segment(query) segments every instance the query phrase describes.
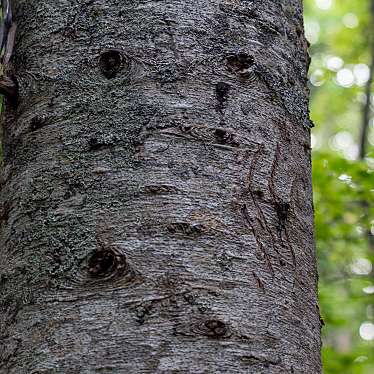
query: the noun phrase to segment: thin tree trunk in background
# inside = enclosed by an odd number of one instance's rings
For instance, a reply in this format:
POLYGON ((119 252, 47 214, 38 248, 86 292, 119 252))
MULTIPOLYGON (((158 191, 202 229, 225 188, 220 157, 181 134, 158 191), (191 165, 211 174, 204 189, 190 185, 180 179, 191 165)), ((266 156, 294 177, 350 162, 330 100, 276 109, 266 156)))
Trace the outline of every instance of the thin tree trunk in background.
POLYGON ((366 156, 367 148, 367 141, 370 122, 372 113, 371 109, 371 105, 372 93, 371 94, 373 80, 374 70, 374 40, 370 49, 371 53, 371 63, 369 67, 370 71, 369 75, 369 79, 367 83, 365 88, 366 100, 363 109, 363 115, 361 128, 359 148, 359 159, 363 160, 366 156))
POLYGON ((0 373, 35 373, 320 373, 320 322, 317 301, 317 278, 314 242, 307 81, 308 57, 303 33, 302 0, 232 1, 205 0, 187 1, 49 0, 17 1, 18 34, 14 62, 20 93, 18 109, 6 108, 4 127, 4 165, 1 182, 0 281, 0 373))
POLYGON ((359 149, 359 158, 363 160, 366 156, 366 150, 367 140, 369 128, 372 112, 371 108, 372 92, 372 88, 374 72, 374 35, 373 37, 374 29, 374 0, 372 0, 370 5, 371 15, 370 24, 369 41, 369 54, 371 59, 369 69, 370 69, 369 78, 366 84, 365 91, 366 97, 366 101, 363 108, 362 121, 360 136, 359 149))
MULTIPOLYGON (((367 152, 368 135, 370 126, 370 122, 372 119, 372 89, 374 73, 374 0, 371 0, 370 7, 370 11, 371 16, 370 23, 370 28, 371 32, 368 33, 369 43, 369 53, 371 60, 369 68, 370 69, 369 78, 366 84, 365 91, 366 102, 363 107, 362 114, 362 120, 360 137, 359 146, 359 160, 364 160, 366 156, 367 152)), ((374 252, 374 236, 371 230, 370 224, 369 209, 369 205, 367 201, 361 201, 362 205, 366 218, 369 222, 367 231, 368 245, 370 250, 374 252)), ((373 277, 374 277, 374 272, 372 273, 373 277)))

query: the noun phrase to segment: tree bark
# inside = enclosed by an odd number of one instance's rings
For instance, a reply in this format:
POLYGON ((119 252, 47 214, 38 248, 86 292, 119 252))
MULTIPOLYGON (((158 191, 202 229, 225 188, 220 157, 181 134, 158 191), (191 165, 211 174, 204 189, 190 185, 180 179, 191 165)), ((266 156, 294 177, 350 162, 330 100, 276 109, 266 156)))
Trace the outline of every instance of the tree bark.
POLYGON ((18 107, 7 105, 3 120, 4 164, 1 177, 0 252, 0 373, 13 373, 320 373, 320 321, 317 303, 317 277, 314 241, 307 82, 308 54, 303 29, 302 0, 198 0, 194 1, 160 0, 18 0, 16 8, 18 32, 13 63, 19 86, 18 107))

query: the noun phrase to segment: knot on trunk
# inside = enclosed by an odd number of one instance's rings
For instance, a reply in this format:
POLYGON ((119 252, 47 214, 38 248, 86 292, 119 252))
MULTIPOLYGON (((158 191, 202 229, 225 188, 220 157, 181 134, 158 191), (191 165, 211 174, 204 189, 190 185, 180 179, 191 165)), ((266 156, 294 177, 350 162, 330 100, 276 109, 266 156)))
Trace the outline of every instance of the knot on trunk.
POLYGON ((102 73, 106 78, 111 79, 115 77, 118 73, 126 64, 126 58, 117 50, 113 49, 104 52, 100 55, 99 62, 100 69, 102 73))
MULTIPOLYGON (((132 284, 143 278, 140 275, 129 263, 126 256, 120 248, 112 245, 109 245, 101 248, 91 255, 86 264, 85 269, 86 274, 84 283, 89 285, 100 284, 106 282, 115 286, 119 281, 122 285, 127 284, 132 284)), ((84 272, 78 277, 83 278, 84 272)))
POLYGON ((226 58, 227 67, 229 71, 238 75, 244 78, 247 77, 251 76, 253 68, 255 62, 253 57, 245 53, 241 52, 238 53, 229 55, 226 58))

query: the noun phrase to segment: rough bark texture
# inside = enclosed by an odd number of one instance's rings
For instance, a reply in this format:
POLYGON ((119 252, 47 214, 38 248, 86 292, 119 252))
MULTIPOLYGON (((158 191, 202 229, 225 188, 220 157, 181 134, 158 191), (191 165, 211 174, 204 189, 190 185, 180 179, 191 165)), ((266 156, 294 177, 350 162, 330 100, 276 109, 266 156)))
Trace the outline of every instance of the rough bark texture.
POLYGON ((19 85, 19 104, 16 110, 7 105, 4 124, 4 166, 1 179, 0 249, 0 373, 33 373, 320 373, 320 323, 316 292, 317 276, 314 246, 307 80, 308 59, 303 31, 302 0, 162 0, 18 0, 17 7, 18 33, 14 66, 19 85))

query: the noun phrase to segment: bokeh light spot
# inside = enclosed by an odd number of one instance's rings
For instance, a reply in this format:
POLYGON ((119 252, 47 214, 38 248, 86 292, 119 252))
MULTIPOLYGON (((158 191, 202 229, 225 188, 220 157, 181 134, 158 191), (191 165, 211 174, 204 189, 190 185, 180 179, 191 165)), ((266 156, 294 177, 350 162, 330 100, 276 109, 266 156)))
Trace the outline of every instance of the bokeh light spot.
POLYGON ((358 64, 354 66, 353 71, 353 72, 355 79, 356 84, 360 86, 363 86, 368 82, 370 74, 370 70, 368 66, 365 64, 358 64))
POLYGON ((357 15, 353 13, 347 13, 343 18, 342 20, 345 27, 346 26, 348 28, 355 28, 359 25, 359 21, 357 15))
POLYGON ((347 68, 343 68, 338 71, 336 77, 337 84, 341 86, 346 88, 351 87, 354 83, 355 78, 351 70, 347 68))
POLYGON ((373 340, 374 340, 374 324, 370 322, 365 322, 361 324, 359 331, 361 338, 368 341, 373 340))
POLYGON ((317 87, 321 86, 325 83, 326 79, 325 78, 325 74, 323 70, 321 69, 316 69, 311 75, 310 77, 310 81, 312 85, 317 87))
POLYGON ((331 8, 332 4, 332 0, 315 0, 315 3, 318 8, 323 10, 327 10, 331 8))
POLYGON ((337 72, 337 71, 343 67, 344 63, 343 59, 337 56, 330 56, 326 58, 325 64, 326 66, 329 70, 337 72))
POLYGON ((360 258, 356 260, 351 264, 351 271, 353 274, 360 275, 367 275, 371 273, 372 269, 372 265, 371 261, 365 258, 360 258))

